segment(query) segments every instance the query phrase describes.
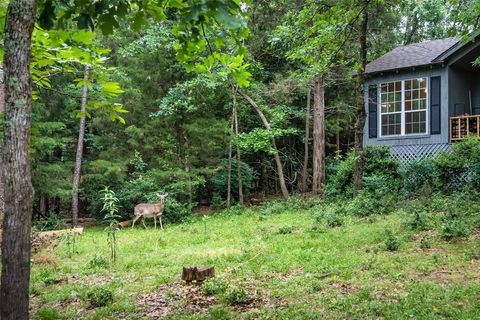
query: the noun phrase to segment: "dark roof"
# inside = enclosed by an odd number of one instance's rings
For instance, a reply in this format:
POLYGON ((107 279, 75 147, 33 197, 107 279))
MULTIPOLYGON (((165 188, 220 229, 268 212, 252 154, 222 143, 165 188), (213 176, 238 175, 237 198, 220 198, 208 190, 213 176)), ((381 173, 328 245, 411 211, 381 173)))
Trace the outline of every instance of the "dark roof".
POLYGON ((459 38, 456 37, 446 38, 447 39, 434 40, 397 47, 391 51, 366 65, 365 74, 377 73, 377 72, 398 70, 399 69, 412 67, 429 65, 442 62, 443 61, 435 59, 453 47, 459 42, 459 38))

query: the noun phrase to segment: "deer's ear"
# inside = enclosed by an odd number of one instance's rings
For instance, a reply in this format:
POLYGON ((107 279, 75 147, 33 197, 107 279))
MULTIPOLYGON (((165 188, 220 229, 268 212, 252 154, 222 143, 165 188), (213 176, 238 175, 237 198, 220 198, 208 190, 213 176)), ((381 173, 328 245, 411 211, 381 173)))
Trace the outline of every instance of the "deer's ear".
POLYGON ((157 197, 160 197, 161 195, 159 193, 155 193, 157 197))
POLYGON ((165 193, 165 197, 167 197, 169 194, 170 193, 165 193))

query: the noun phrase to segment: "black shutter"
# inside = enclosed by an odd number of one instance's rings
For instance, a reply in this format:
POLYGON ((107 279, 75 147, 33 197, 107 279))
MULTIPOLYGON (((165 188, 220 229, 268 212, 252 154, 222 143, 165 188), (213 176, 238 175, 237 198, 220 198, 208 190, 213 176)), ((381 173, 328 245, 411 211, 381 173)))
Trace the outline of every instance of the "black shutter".
POLYGON ((377 110, 378 100, 377 85, 371 85, 369 86, 368 95, 368 122, 369 134, 369 138, 377 138, 378 126, 377 110))
POLYGON ((441 79, 440 75, 435 77, 431 77, 430 82, 430 134, 441 134, 441 79))

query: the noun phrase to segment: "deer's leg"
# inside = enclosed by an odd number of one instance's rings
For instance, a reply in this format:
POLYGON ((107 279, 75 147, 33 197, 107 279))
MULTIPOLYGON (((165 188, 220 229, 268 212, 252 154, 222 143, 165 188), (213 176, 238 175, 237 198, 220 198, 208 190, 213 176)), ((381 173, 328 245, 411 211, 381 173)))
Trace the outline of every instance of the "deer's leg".
POLYGON ((142 223, 145 229, 147 228, 145 224, 145 218, 146 217, 142 216, 142 223))
POLYGON ((157 216, 155 215, 154 215, 154 227, 156 231, 157 216))
POLYGON ((141 216, 135 216, 132 222, 132 229, 133 229, 136 222, 139 218, 141 216))
POLYGON ((159 218, 160 222, 161 230, 163 230, 162 219, 162 215, 160 215, 159 218))

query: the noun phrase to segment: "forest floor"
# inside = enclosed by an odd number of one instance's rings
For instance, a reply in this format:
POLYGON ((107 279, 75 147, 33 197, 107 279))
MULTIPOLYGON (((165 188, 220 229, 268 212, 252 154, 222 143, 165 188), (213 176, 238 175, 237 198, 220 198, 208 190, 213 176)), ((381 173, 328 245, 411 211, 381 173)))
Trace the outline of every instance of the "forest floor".
POLYGON ((312 219, 309 211, 295 211, 272 215, 263 215, 253 209, 243 214, 234 215, 219 214, 188 223, 166 227, 164 231, 147 228, 123 229, 118 234, 118 261, 114 264, 107 264, 109 253, 106 235, 102 228, 89 228, 79 237, 61 242, 58 246, 41 250, 33 256, 31 291, 32 318, 40 319, 145 319, 156 318, 179 319, 382 319, 480 319, 480 234, 474 233, 468 239, 446 242, 428 232, 413 233, 403 228, 401 213, 370 219, 351 220, 343 226, 320 232, 311 231, 312 219), (183 265, 215 265, 216 279, 202 286, 186 285, 180 279, 183 265), (398 233, 400 247, 394 253, 385 249, 386 229, 398 233))

